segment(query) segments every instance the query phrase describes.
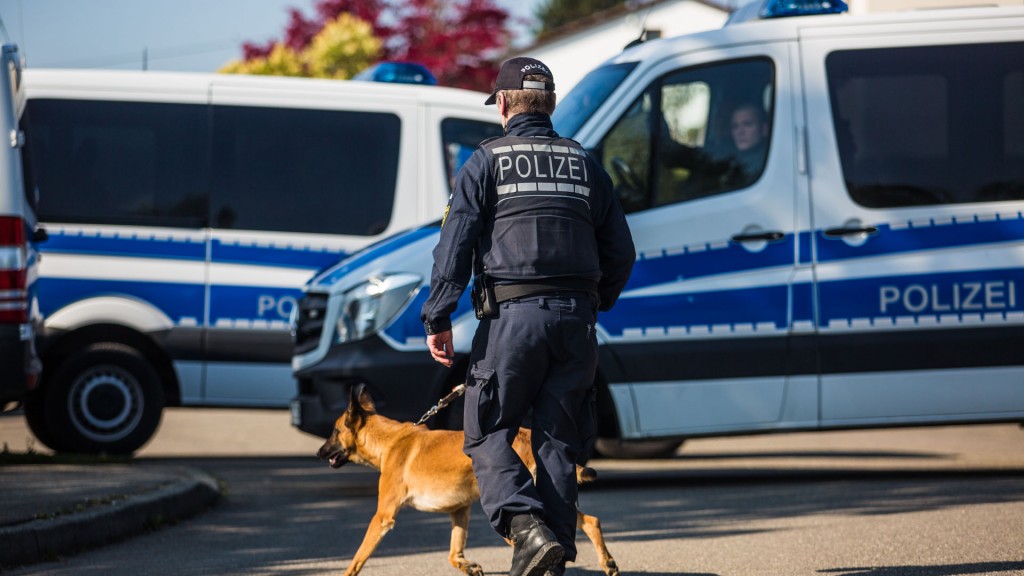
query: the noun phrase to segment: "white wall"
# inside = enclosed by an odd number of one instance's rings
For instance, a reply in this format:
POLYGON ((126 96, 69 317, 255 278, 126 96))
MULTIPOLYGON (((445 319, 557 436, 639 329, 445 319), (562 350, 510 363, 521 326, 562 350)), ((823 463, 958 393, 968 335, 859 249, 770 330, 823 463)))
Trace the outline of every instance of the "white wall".
POLYGON ((721 27, 729 16, 726 12, 693 0, 679 0, 660 3, 652 7, 641 9, 580 32, 524 49, 519 55, 537 58, 549 66, 555 77, 556 93, 563 96, 587 73, 609 58, 621 52, 626 45, 639 37, 643 29, 660 30, 663 38, 721 27))

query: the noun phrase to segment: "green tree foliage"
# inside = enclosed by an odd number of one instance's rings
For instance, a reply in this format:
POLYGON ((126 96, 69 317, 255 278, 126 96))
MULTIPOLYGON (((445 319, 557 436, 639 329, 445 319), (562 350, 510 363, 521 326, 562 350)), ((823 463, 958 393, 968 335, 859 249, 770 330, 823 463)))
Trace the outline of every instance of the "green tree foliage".
POLYGON ((496 0, 316 0, 314 17, 309 17, 292 8, 283 41, 274 40, 264 44, 244 43, 242 61, 229 63, 221 72, 268 74, 290 74, 346 78, 375 62, 387 60, 415 61, 426 65, 436 76, 439 84, 489 92, 501 58, 506 54, 511 38, 507 11, 499 7, 496 0))
POLYGON ((284 43, 275 43, 268 54, 230 62, 218 71, 225 73, 254 74, 288 76, 301 76, 323 78, 348 79, 374 62, 381 50, 381 41, 374 36, 371 24, 348 13, 342 13, 317 32, 306 46, 297 51, 284 43))
POLYGON ((557 28, 588 16, 596 12, 617 6, 625 2, 621 0, 544 0, 536 9, 535 14, 540 24, 538 35, 543 35, 557 28))

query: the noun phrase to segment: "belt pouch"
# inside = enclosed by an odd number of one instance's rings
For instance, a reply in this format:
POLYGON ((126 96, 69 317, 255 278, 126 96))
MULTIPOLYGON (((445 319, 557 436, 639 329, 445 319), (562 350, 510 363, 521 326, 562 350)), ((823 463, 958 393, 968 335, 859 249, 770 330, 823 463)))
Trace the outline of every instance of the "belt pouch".
POLYGON ((486 274, 482 274, 475 277, 470 296, 474 311, 477 319, 496 318, 500 315, 494 291, 494 283, 486 274))

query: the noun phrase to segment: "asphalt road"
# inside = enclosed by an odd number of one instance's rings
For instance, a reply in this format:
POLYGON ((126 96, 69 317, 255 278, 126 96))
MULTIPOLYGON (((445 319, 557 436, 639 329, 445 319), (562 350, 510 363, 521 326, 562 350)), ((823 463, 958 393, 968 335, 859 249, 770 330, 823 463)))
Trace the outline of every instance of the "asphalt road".
MULTIPOLYGON (((689 441, 675 458, 659 461, 593 461, 600 479, 581 493, 581 508, 601 518, 610 550, 625 574, 656 576, 754 575, 929 576, 1024 574, 1024 430, 1015 425, 1000 425, 796 434, 689 441)), ((139 465, 179 463, 208 471, 226 483, 227 495, 215 509, 193 519, 107 547, 9 574, 86 575, 313 575, 342 573, 358 545, 375 508, 376 472, 353 465, 334 471, 312 456, 321 441, 290 429, 287 412, 240 410, 170 410, 156 438, 139 453, 139 465)), ((458 574, 447 563, 449 524, 446 517, 406 509, 362 572, 367 575, 425 576, 458 574)), ((489 575, 506 573, 511 551, 491 532, 478 508, 471 520, 467 557, 482 564, 489 575)), ((569 576, 599 576, 595 554, 581 533, 579 561, 570 567, 569 576)), ((19 431, 9 418, 2 418, 0 434, 17 450, 19 431)))

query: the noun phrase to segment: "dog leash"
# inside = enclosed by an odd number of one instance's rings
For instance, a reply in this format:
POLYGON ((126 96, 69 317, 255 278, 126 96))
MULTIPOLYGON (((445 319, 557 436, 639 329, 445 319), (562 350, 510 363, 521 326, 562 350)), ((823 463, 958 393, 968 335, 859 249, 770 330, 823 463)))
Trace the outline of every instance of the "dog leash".
POLYGON ((429 409, 416 423, 416 425, 420 425, 449 405, 453 401, 464 393, 466 387, 465 382, 454 387, 451 392, 439 400, 437 404, 429 409))

